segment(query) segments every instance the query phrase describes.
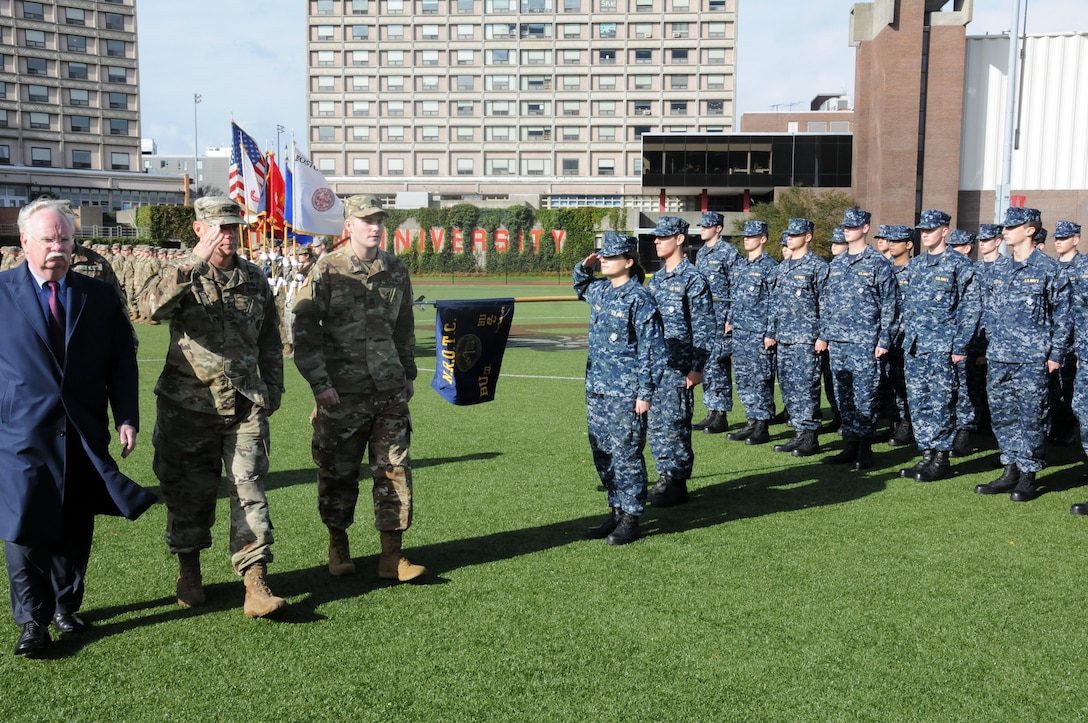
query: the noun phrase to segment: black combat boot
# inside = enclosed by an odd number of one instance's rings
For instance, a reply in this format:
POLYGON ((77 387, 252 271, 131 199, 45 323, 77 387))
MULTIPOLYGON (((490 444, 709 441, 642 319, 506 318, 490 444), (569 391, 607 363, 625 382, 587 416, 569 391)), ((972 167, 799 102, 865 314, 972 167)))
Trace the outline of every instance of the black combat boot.
POLYGON ((923 450, 921 460, 912 467, 900 469, 899 475, 901 478, 914 479, 915 475, 930 464, 935 453, 934 449, 923 450))
POLYGON ((871 441, 866 438, 862 438, 859 442, 858 452, 853 464, 853 469, 858 471, 873 468, 873 459, 871 441))
POLYGON ((606 537, 612 533, 616 528, 623 514, 621 509, 617 507, 611 509, 610 517, 605 520, 602 524, 586 529, 585 536, 590 539, 601 539, 606 537))
POLYGON ((686 503, 688 498, 686 480, 662 474, 660 480, 648 491, 647 500, 656 507, 668 507, 686 503))
POLYGON ((728 428, 728 420, 726 411, 716 411, 711 413, 711 417, 708 424, 703 429, 704 432, 710 434, 720 434, 726 432, 728 428))
POLYGON ((845 442, 845 446, 843 450, 837 454, 822 459, 821 463, 833 465, 853 463, 857 458, 859 450, 860 444, 858 440, 849 440, 845 442))
POLYGON ((734 432, 728 433, 726 436, 727 440, 732 441, 744 441, 752 434, 755 424, 755 420, 749 419, 743 428, 734 432))
POLYGON ((745 440, 745 443, 749 445, 757 445, 767 443, 770 439, 768 431, 768 424, 767 420, 755 420, 752 431, 745 440))
POLYGON ((1016 487, 1010 494, 1010 500, 1016 502, 1026 502, 1036 499, 1039 495, 1034 472, 1022 472, 1016 487))
POLYGON ((901 420, 896 425, 892 436, 888 441, 888 445, 894 447, 907 446, 914 443, 914 436, 911 422, 908 420, 901 420))
POLYGON ((974 489, 976 494, 991 495, 1009 491, 1016 487, 1020 479, 1020 471, 1016 464, 1008 464, 1004 466, 1002 474, 996 479, 988 483, 976 485, 974 489))
POLYGON ((692 425, 693 431, 702 431, 712 422, 717 412, 710 410, 708 410, 707 416, 701 421, 692 425))
POLYGON ((820 452, 820 446, 818 440, 818 432, 815 430, 806 430, 801 433, 801 440, 797 447, 792 450, 791 454, 795 457, 805 457, 812 456, 820 452))
POLYGON ((632 515, 621 511, 621 518, 614 531, 606 537, 607 544, 614 545, 622 545, 630 543, 638 539, 640 535, 638 521, 638 516, 632 515))
POLYGON ((929 465, 923 467, 914 475, 914 479, 920 482, 931 482, 946 479, 952 475, 948 451, 936 451, 933 455, 929 465))
POLYGON ((773 447, 774 452, 793 452, 801 443, 804 432, 803 430, 798 430, 788 442, 782 444, 778 444, 773 447))
POLYGON ((842 422, 840 414, 836 412, 828 423, 821 425, 820 431, 824 433, 831 433, 839 431, 842 422))
POLYGON ((963 457, 971 455, 970 431, 966 429, 958 429, 955 434, 952 447, 952 456, 957 457, 963 457))

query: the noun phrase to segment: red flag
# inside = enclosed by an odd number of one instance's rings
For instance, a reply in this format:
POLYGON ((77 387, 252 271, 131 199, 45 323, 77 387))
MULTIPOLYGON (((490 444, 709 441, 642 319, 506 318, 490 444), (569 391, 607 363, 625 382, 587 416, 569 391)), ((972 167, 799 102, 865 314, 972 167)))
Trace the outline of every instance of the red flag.
POLYGON ((285 228, 284 213, 285 186, 284 179, 277 165, 274 153, 268 153, 268 169, 266 179, 266 204, 267 214, 264 221, 273 233, 283 234, 285 228))

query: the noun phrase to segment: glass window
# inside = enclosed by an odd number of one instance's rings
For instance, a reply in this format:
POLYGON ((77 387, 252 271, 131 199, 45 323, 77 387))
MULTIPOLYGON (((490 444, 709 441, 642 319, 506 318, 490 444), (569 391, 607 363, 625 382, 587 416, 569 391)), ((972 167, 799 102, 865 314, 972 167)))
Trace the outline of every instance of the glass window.
POLYGON ((485 140, 490 141, 509 141, 513 139, 514 135, 514 128, 511 126, 492 126, 490 127, 485 127, 485 140))
POLYGON ((51 123, 50 115, 48 113, 32 112, 29 115, 29 124, 31 129, 42 129, 46 130, 50 129, 51 123))
POLYGON ((634 37, 644 39, 651 38, 653 37, 654 25, 650 23, 636 23, 634 26, 634 37))
POLYGON ((439 36, 439 29, 438 25, 432 24, 419 25, 420 37, 421 40, 438 40, 439 36))
POLYGON ((365 50, 357 50, 351 52, 352 64, 354 66, 363 66, 369 64, 369 51, 365 50))
POLYGON ((671 52, 671 60, 672 64, 688 64, 689 52, 687 49, 673 49, 671 52))
POLYGON ((562 76, 562 89, 566 91, 575 90, 573 91, 581 90, 581 76, 562 76))
POLYGON ((706 115, 724 115, 724 102, 719 100, 717 101, 706 101, 706 115))
POLYGON ((513 159, 505 159, 496 158, 494 159, 485 159, 485 175, 510 175, 513 173, 514 163, 513 159))
POLYGON ((333 0, 316 0, 316 15, 332 15, 334 9, 333 0))
POLYGON ((461 158, 456 160, 457 174, 460 175, 472 175, 474 171, 473 168, 473 160, 468 158, 461 158))
POLYGON ((632 85, 635 90, 651 90, 653 86, 653 76, 647 75, 634 75, 632 81, 632 85))
POLYGON ((387 161, 387 173, 390 175, 404 175, 404 158, 389 158, 387 161))
POLYGON ((439 101, 435 100, 428 100, 420 102, 420 114, 423 116, 430 116, 437 117, 439 114, 439 101))
POLYGON ((460 100, 455 103, 456 111, 456 115, 461 116, 473 116, 475 113, 473 101, 465 100, 460 100))
POLYGON ((581 38, 582 32, 582 26, 578 24, 569 23, 561 25, 561 35, 563 39, 577 39, 581 38))
POLYGON ((713 12, 720 12, 726 10, 726 0, 709 0, 709 10, 713 12))
POLYGON ((707 89, 725 89, 725 75, 721 74, 710 74, 705 76, 706 86, 707 89))
POLYGON ((474 51, 470 49, 462 49, 456 51, 456 65, 474 65, 474 51))
POLYGON ((31 152, 32 166, 42 166, 47 167, 52 165, 51 157, 52 153, 50 148, 31 147, 31 152))
POLYGON ((511 50, 507 49, 496 49, 492 50, 485 50, 485 57, 484 61, 485 65, 511 64, 511 50))
POLYGON ((126 57, 126 43, 121 40, 106 40, 106 54, 110 57, 126 57))
POLYGON ((459 91, 471 91, 475 89, 474 76, 462 75, 456 77, 456 89, 459 91))
POLYGON ((114 66, 106 66, 107 77, 107 81, 113 83, 127 83, 127 72, 126 68, 114 66))
POLYGON ((369 39, 369 34, 370 26, 366 25, 353 25, 351 28, 351 36, 353 41, 364 41, 369 39))
POLYGON ((0 145, 0 164, 6 165, 10 164, 10 147, 7 145, 0 145))
POLYGON ((475 12, 474 1, 472 0, 457 0, 457 14, 471 14, 475 12))
POLYGON ((688 109, 688 105, 686 101, 671 101, 670 106, 670 115, 687 115, 688 109))
POLYGON ((386 25, 386 39, 391 40, 404 40, 404 25, 398 24, 386 25))
POLYGON ((636 115, 648 116, 652 114, 652 101, 634 101, 632 113, 636 115))
POLYGON ((597 139, 601 141, 614 141, 616 137, 616 128, 613 126, 597 126, 597 139))
POLYGON ((34 2, 24 1, 22 4, 24 18, 39 20, 44 20, 44 5, 40 2, 34 2))
POLYGON ((328 126, 319 126, 317 129, 317 141, 323 141, 330 142, 335 140, 335 128, 328 126))
POLYGON ((336 167, 335 159, 331 158, 321 158, 317 160, 318 170, 324 174, 331 174, 335 173, 336 167))
POLYGON ((396 125, 385 127, 386 135, 386 140, 391 141, 404 141, 404 126, 396 125))
POLYGON ((354 101, 352 104, 352 115, 358 117, 369 116, 370 102, 368 101, 354 101))
POLYGON ((514 102, 505 100, 494 100, 490 101, 485 101, 484 108, 484 112, 486 116, 508 116, 513 114, 514 110, 514 102))
POLYGON ((653 5, 653 0, 635 0, 636 12, 651 12, 654 10, 653 5))
POLYGON ((404 13, 404 0, 385 0, 386 4, 386 14, 393 15, 400 15, 404 13))
POLYGON ((353 175, 369 175, 370 171, 370 159, 366 158, 355 158, 352 162, 353 175))
POLYGON ((334 38, 334 28, 330 25, 320 25, 315 28, 316 40, 321 41, 332 41, 334 38))
POLYGON ((129 135, 129 121, 124 119, 110 119, 109 123, 110 129, 110 135, 129 135))
POLYGON ((334 115, 335 109, 335 103, 332 101, 319 101, 317 104, 317 115, 330 117, 334 115))
POLYGON ((616 76, 612 75, 601 75, 597 76, 598 90, 616 90, 616 76))
POLYGON ((579 159, 575 158, 566 158, 562 160, 562 175, 567 176, 574 176, 579 175, 579 159))
POLYGON ((489 14, 494 13, 507 13, 515 11, 515 0, 485 0, 485 13, 489 14))
POLYGON ((513 86, 513 80, 514 76, 508 75, 489 75, 485 77, 485 90, 510 90, 513 86))
POLYGON ((522 175, 537 176, 550 175, 550 163, 548 159, 541 159, 530 158, 522 160, 522 175))
POLYGON ((641 50, 635 50, 634 56, 635 56, 635 64, 653 64, 653 50, 643 49, 641 50))
POLYGON ((722 22, 710 22, 706 24, 708 38, 722 38, 726 37, 726 23, 722 22))
POLYGON ((83 53, 87 52, 87 39, 85 36, 69 35, 65 35, 66 45, 67 52, 76 52, 83 53))
POLYGON ((350 13, 354 15, 362 15, 369 14, 370 0, 350 0, 350 13))
POLYGON ((607 176, 615 175, 615 161, 612 159, 599 159, 597 165, 597 171, 598 175, 607 176))
POLYGON ((707 48, 707 64, 725 64, 725 48, 707 48))
POLYGON ((583 0, 563 0, 563 12, 581 12, 583 0))
POLYGON ((391 66, 402 66, 404 63, 404 50, 389 50, 385 51, 386 57, 386 65, 391 66))
POLYGON ((486 39, 503 39, 516 37, 517 30, 516 25, 508 23, 501 23, 497 24, 486 24, 484 27, 484 35, 486 39))
POLYGON ((38 30, 24 30, 25 45, 28 47, 35 47, 42 48, 46 47, 46 41, 45 32, 38 30))
MULTIPOLYGON (((387 91, 400 92, 404 91, 404 76, 396 75, 386 76, 386 87, 387 91)), ((401 103, 403 106, 403 101, 396 101, 396 103, 401 103)))
POLYGON ((403 117, 405 112, 405 102, 400 100, 394 100, 390 101, 386 101, 385 105, 386 109, 385 115, 391 117, 403 117))
POLYGON ((574 101, 562 101, 562 115, 567 116, 576 116, 580 115, 581 109, 581 102, 576 100, 574 101))
POLYGON ((105 28, 111 30, 124 31, 124 16, 117 13, 105 13, 105 28))
POLYGON ((475 128, 471 126, 458 126, 456 129, 456 139, 459 141, 471 141, 475 140, 475 128))
POLYGON ((679 11, 686 12, 690 10, 690 0, 672 0, 672 7, 673 11, 679 11))
POLYGON ((437 126, 420 126, 420 139, 423 141, 433 142, 439 140, 439 130, 437 126))
POLYGON ((562 50, 562 64, 581 64, 581 51, 577 50, 562 50))
POLYGON ((458 40, 472 40, 475 36, 475 26, 468 24, 460 24, 455 26, 456 28, 456 36, 458 40))
POLYGON ((598 53, 598 64, 616 64, 616 50, 612 49, 608 50, 601 49, 598 53))
POLYGON ((8 111, 0 108, 0 127, 8 127, 8 111))
POLYGON ((92 167, 91 162, 91 152, 88 150, 72 150, 72 167, 79 169, 89 169, 92 167))
POLYGON ((423 14, 438 14, 439 4, 438 0, 420 0, 420 9, 423 14))
POLYGON ((602 23, 598 24, 598 38, 616 38, 617 32, 617 24, 614 22, 610 22, 606 23, 602 23))
POLYGON ((31 102, 48 102, 49 98, 49 89, 45 86, 32 84, 27 86, 27 99, 31 102))
POLYGON ((74 106, 89 106, 89 91, 84 89, 69 89, 69 103, 74 106))
POLYGON ((64 9, 65 23, 71 25, 86 25, 86 14, 83 9, 66 7, 64 9))
POLYGON ((81 132, 85 133, 90 132, 90 116, 73 115, 69 116, 70 126, 70 130, 73 132, 81 132))
POLYGON ((617 12, 617 0, 597 0, 599 12, 612 13, 617 12))
POLYGON ((574 126, 571 127, 564 127, 562 131, 562 141, 580 141, 581 128, 574 126))
POLYGON ((129 95, 124 93, 109 92, 108 95, 108 107, 112 109, 129 109, 129 95))
POLYGON ((672 38, 689 38, 689 23, 685 22, 675 22, 671 24, 672 32, 672 38))
POLYGON ((670 75, 670 88, 674 90, 685 90, 689 88, 689 76, 685 75, 670 75))
POLYGON ((521 12, 526 13, 548 13, 552 12, 552 0, 520 0, 521 12))
POLYGON ((369 141, 370 137, 370 127, 366 126, 355 126, 351 128, 351 139, 354 141, 369 141))
POLYGON ((439 51, 435 50, 424 50, 420 52, 420 64, 423 65, 438 66, 440 61, 439 56, 439 51))
POLYGON ((424 91, 438 91, 440 88, 440 81, 438 76, 420 76, 420 89, 424 91))
POLYGON ((317 66, 332 66, 335 62, 335 55, 333 51, 317 51, 317 66))

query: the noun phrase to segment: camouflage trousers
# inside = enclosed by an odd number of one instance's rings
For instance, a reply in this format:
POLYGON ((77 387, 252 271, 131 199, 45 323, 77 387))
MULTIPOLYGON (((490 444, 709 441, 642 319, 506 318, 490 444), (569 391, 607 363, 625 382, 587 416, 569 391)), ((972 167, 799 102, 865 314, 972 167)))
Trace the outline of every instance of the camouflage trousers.
POLYGON ((312 455, 318 470, 318 508, 322 522, 331 529, 345 530, 352 524, 359 495, 359 480, 363 456, 367 454, 372 480, 372 495, 376 529, 382 531, 406 530, 411 526, 413 509, 410 455, 411 420, 406 389, 391 392, 340 393, 340 404, 316 409, 311 419, 313 428, 312 455))
POLYGON ((1075 355, 1067 354, 1060 369, 1049 374, 1048 379, 1051 412, 1050 427, 1060 432, 1070 429, 1076 422, 1072 406, 1077 368, 1077 361, 1075 355))
POLYGON ((830 364, 830 354, 826 350, 819 355, 820 361, 820 368, 823 385, 824 394, 828 402, 830 409, 835 416, 839 416, 839 411, 834 389, 834 379, 830 364))
POLYGON ((715 346, 704 368, 703 395, 704 406, 710 411, 732 411, 733 405, 733 393, 731 376, 732 366, 732 340, 730 335, 726 334, 723 330, 719 330, 715 340, 715 346))
POLYGON ((991 414, 991 426, 999 445, 1001 465, 1015 464, 1023 472, 1039 472, 1045 465, 1045 460, 1049 404, 1046 362, 1020 363, 988 360, 987 388, 991 414))
POLYGON ((963 362, 955 365, 957 379, 955 413, 956 419, 956 430, 979 430, 980 403, 984 397, 985 388, 984 379, 985 366, 979 368, 977 355, 969 354, 963 362))
POLYGON ((675 370, 667 369, 663 375, 662 381, 654 392, 648 420, 648 441, 658 474, 684 480, 689 479, 692 473, 694 458, 692 446, 692 423, 694 400, 693 389, 686 388, 685 377, 675 370))
POLYGON ((1088 456, 1088 362, 1085 363, 1076 365, 1075 378, 1073 385, 1072 408, 1079 422, 1081 437, 1081 445, 1088 456))
POLYGON ((820 404, 821 386, 821 357, 815 353, 813 343, 777 343, 777 355, 779 384, 785 407, 789 414, 790 424, 796 431, 813 431, 819 429, 820 424, 816 416, 820 404))
POLYGON ((869 345, 834 341, 829 343, 830 362, 835 384, 835 394, 842 422, 842 438, 848 441, 873 438, 875 432, 878 409, 879 364, 874 355, 874 348, 869 345))
POLYGON ((195 552, 211 546, 217 496, 224 469, 228 483, 230 518, 230 552, 233 568, 239 573, 254 563, 272 561, 273 528, 263 482, 269 468, 269 430, 266 412, 246 400, 238 405, 236 415, 224 416, 185 410, 160 397, 157 401, 157 416, 153 437, 154 455, 153 466, 167 510, 166 542, 171 553, 195 552))
POLYGON ((746 418, 754 420, 769 420, 774 414, 774 392, 773 388, 775 359, 774 349, 765 349, 763 333, 733 329, 735 375, 739 398, 745 408, 746 418))
POLYGON ((631 515, 641 515, 644 511, 647 492, 647 472, 643 453, 647 436, 647 415, 637 415, 634 410, 634 400, 629 397, 616 397, 587 393, 587 415, 589 439, 594 463, 601 481, 607 490, 609 508, 619 508, 631 515))
POLYGON ((958 384, 957 370, 948 352, 916 353, 907 352, 904 357, 907 391, 914 436, 919 450, 951 451, 957 425, 955 407, 958 384))
POLYGON ((880 412, 893 421, 910 421, 909 405, 907 399, 904 353, 901 347, 892 347, 879 361, 880 367, 880 412))

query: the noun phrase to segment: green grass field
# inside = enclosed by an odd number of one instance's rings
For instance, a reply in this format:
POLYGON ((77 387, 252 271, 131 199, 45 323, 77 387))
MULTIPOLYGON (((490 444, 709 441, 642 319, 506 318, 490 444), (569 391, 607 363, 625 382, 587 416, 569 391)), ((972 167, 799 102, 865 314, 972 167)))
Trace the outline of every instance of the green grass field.
MULTIPOLYGON (((272 465, 268 488, 277 539, 270 583, 291 605, 278 620, 247 620, 242 613, 243 586, 229 566, 225 492, 204 567, 209 601, 205 607, 182 611, 173 601, 176 561, 166 552, 161 504, 135 522, 99 517, 83 613, 94 630, 59 641, 52 660, 27 660, 10 655, 18 633, 6 611, 8 636, 0 639, 0 720, 143 721, 467 721, 1080 720, 1088 718, 1088 627, 1084 623, 1087 520, 1069 515, 1068 506, 1088 497, 1078 480, 1084 458, 1079 448, 1052 449, 1044 496, 1028 505, 972 494, 974 485, 997 476, 992 438, 972 457, 954 461, 955 479, 926 485, 896 477, 914 453, 876 445, 877 469, 857 474, 700 433, 695 437, 696 469, 687 506, 646 511, 643 540, 620 549, 580 537, 608 511, 587 447, 583 391, 585 304, 519 303, 495 401, 474 407, 451 407, 427 387, 433 371, 433 311, 416 312, 421 373, 414 404, 415 524, 405 536, 406 553, 432 570, 424 584, 384 584, 376 579, 378 541, 368 504, 360 507, 351 535, 359 575, 332 579, 325 568, 327 536, 317 516, 308 420, 313 398, 288 360, 285 405, 272 419, 272 465)), ((144 423, 137 451, 122 468, 145 486, 157 486, 150 468, 154 385, 165 351, 166 327, 139 327, 144 423)), ((428 299, 571 294, 569 285, 497 285, 416 283, 428 299)), ((840 449, 838 436, 823 435, 825 449, 840 449)))

